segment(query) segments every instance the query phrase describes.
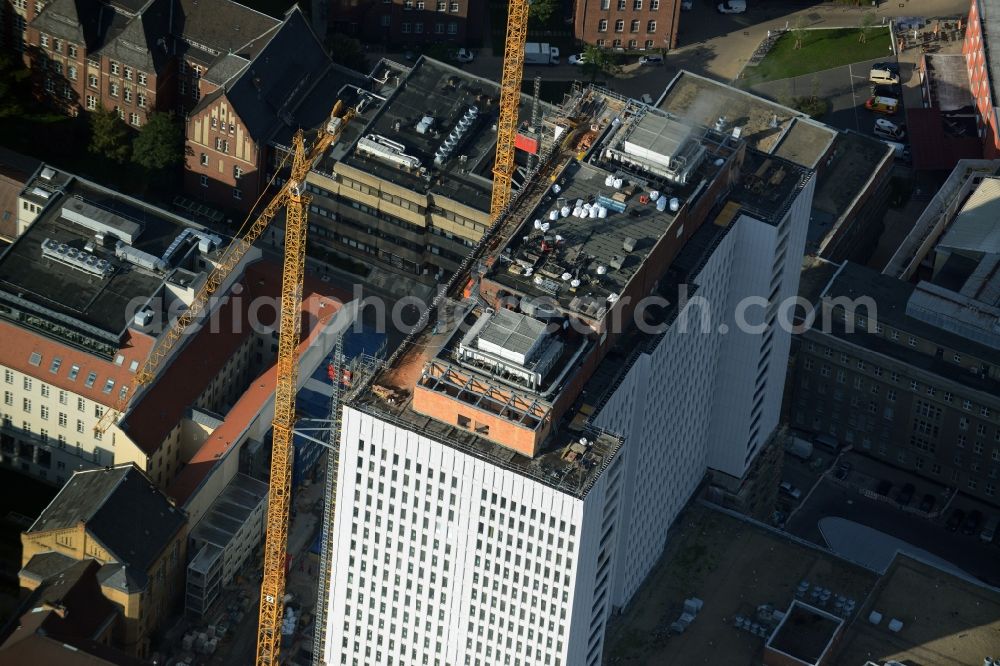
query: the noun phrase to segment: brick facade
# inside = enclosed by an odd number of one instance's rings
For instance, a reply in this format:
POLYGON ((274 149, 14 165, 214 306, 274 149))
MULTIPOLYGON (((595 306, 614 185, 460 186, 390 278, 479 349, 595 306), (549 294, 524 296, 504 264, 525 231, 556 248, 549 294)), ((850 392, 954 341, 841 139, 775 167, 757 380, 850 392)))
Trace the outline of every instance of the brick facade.
POLYGON ((972 0, 962 52, 966 59, 970 82, 978 118, 979 131, 983 142, 984 159, 995 159, 1000 157, 1000 123, 998 116, 997 101, 992 98, 991 76, 996 76, 995 72, 991 73, 987 55, 987 41, 980 18, 979 0, 972 0))
POLYGON ((366 42, 397 46, 443 43, 457 47, 480 44, 482 37, 483 14, 486 4, 484 0, 372 0, 360 3, 347 0, 333 0, 331 4, 329 33, 341 33, 356 36, 366 42))
POLYGON ((676 47, 680 6, 680 0, 575 0, 574 17, 574 36, 585 43, 607 48, 637 50, 671 49, 676 47))

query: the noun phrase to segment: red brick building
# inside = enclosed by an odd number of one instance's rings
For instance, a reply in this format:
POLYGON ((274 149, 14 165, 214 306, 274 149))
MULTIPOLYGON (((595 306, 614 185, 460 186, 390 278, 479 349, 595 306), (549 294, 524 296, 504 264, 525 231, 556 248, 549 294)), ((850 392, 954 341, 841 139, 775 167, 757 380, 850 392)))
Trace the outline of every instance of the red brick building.
POLYGON ((991 159, 1000 157, 1000 113, 997 82, 1000 68, 1000 57, 996 54, 1000 46, 1000 41, 994 44, 991 52, 988 43, 990 39, 1000 40, 1000 0, 972 0, 963 47, 963 54, 966 59, 972 93, 978 117, 979 133, 983 143, 984 158, 991 159))
POLYGON ((681 0, 575 0, 574 13, 574 36, 583 42, 605 48, 635 50, 671 49, 676 47, 681 0))
POLYGON ((245 213, 251 210, 285 151, 295 130, 302 128, 312 129, 325 122, 341 88, 347 83, 363 84, 363 76, 332 64, 322 45, 297 6, 290 9, 281 23, 247 49, 252 55, 225 55, 191 83, 197 104, 187 114, 186 129, 185 191, 193 198, 219 208, 245 213))
POLYGON ((369 43, 380 43, 389 46, 411 46, 423 44, 442 43, 458 47, 479 45, 482 40, 486 0, 331 0, 328 32, 351 35, 369 43))
POLYGON ((183 113, 198 104, 198 79, 218 63, 233 57, 248 58, 257 40, 280 25, 280 21, 228 0, 62 0, 38 1, 14 0, 12 25, 14 49, 22 52, 26 63, 35 75, 39 92, 67 114, 104 107, 117 110, 120 117, 133 127, 140 127, 152 111, 175 110, 183 113))

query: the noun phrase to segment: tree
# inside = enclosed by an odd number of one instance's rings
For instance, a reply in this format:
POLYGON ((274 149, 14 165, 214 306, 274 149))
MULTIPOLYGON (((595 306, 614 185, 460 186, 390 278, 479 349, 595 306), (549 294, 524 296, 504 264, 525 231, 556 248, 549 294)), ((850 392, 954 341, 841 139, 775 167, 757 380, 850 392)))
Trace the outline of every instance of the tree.
POLYGON ((859 43, 866 43, 868 36, 876 22, 877 18, 875 12, 869 11, 863 14, 861 18, 859 38, 859 43))
POLYGON ((603 74, 612 75, 617 73, 620 69, 612 53, 599 47, 592 45, 588 45, 584 52, 584 60, 583 69, 589 75, 592 82, 597 80, 598 76, 603 74))
POLYGON ((559 0, 534 0, 529 7, 529 18, 539 24, 546 25, 555 12, 560 9, 560 4, 559 0))
POLYGON ((178 165, 183 161, 184 153, 184 138, 182 128, 180 124, 171 113, 156 112, 150 115, 146 123, 135 138, 132 145, 132 162, 151 170, 162 170, 178 165))
POLYGON ((328 40, 328 49, 331 58, 334 62, 359 72, 365 72, 369 70, 367 59, 362 45, 360 41, 343 34, 335 33, 328 40))
POLYGON ((30 73, 26 68, 19 66, 10 53, 0 52, 0 117, 8 117, 21 114, 24 110, 21 100, 22 96, 22 84, 28 77, 30 73))
POLYGON ((129 128, 114 110, 101 107, 90 113, 90 121, 91 137, 89 149, 93 153, 103 156, 116 163, 123 163, 128 160, 130 152, 129 133, 129 128))

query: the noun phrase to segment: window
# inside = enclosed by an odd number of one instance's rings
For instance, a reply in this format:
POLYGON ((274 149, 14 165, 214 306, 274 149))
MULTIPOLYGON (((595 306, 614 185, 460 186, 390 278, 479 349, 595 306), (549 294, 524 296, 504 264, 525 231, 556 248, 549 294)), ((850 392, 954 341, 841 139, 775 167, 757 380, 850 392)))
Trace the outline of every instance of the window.
POLYGON ((23 411, 27 413, 31 413, 32 407, 31 399, 25 398, 23 400, 23 411))
POLYGON ((447 31, 449 35, 453 35, 457 34, 457 30, 458 26, 456 22, 449 22, 448 25, 447 31))
POLYGON ((656 22, 655 20, 651 20, 647 22, 647 32, 650 33, 655 33, 656 31, 656 22))
POLYGON ((446 0, 438 0, 436 4, 437 11, 442 12, 446 11, 447 9, 447 4, 446 0))
POLYGON ((425 4, 424 0, 417 0, 416 5, 416 9, 419 10, 424 10, 425 8, 425 4))
POLYGON ((112 82, 109 87, 110 95, 113 97, 119 97, 119 84, 112 82))
POLYGON ((238 180, 242 177, 243 173, 243 172, 242 168, 236 165, 234 165, 233 170, 233 175, 234 179, 238 180))
POLYGON ((70 80, 75 81, 78 79, 78 70, 76 66, 70 65, 67 69, 67 76, 70 80))
POLYGON ((71 367, 68 377, 71 380, 75 380, 80 372, 80 366, 74 363, 71 367))
POLYGON ((622 19, 617 19, 615 25, 615 33, 619 33, 623 32, 624 28, 624 20, 622 19))
POLYGON ((600 32, 606 32, 608 28, 608 20, 606 19, 602 19, 599 21, 598 30, 600 32))
POLYGON ((137 97, 137 104, 139 108, 145 108, 146 106, 146 99, 145 95, 140 93, 137 97))
POLYGON ((92 388, 97 378, 96 372, 89 372, 84 385, 88 388, 92 388))
POLYGON ((98 88, 98 77, 93 74, 88 74, 88 83, 89 87, 94 88, 98 88))
POLYGON ((127 80, 131 81, 133 78, 133 71, 131 67, 126 66, 124 69, 124 78, 127 80))
POLYGON ((916 338, 911 336, 910 338, 909 336, 908 342, 909 346, 914 347, 915 347, 917 342, 916 338))
POLYGON ((139 72, 137 78, 138 84, 141 85, 145 86, 147 83, 147 74, 143 72, 139 72))
POLYGON ((130 103, 131 103, 132 99, 132 93, 131 89, 127 88, 125 88, 123 92, 123 98, 125 102, 130 103))
POLYGON ((241 200, 242 198, 242 193, 240 189, 238 188, 234 188, 233 191, 233 198, 236 200, 241 200))
POLYGON ((76 58, 78 54, 77 46, 73 44, 68 44, 67 51, 68 55, 72 58, 76 58))
POLYGON ((613 49, 617 49, 621 48, 622 42, 622 41, 623 40, 615 38, 612 43, 612 47, 613 49))
MULTIPOLYGON (((634 49, 637 48, 637 40, 635 39, 630 39, 628 45, 630 49, 634 49)), ((680 235, 680 231, 681 233, 683 227, 682 227, 678 229, 678 235, 680 235)))
POLYGON ((208 179, 206 175, 200 175, 200 186, 203 187, 208 187, 208 179))
POLYGON ((140 126, 140 116, 136 113, 132 112, 129 117, 130 121, 130 124, 137 127, 140 126))
POLYGON ((46 34, 41 34, 40 37, 40 46, 46 49, 49 45, 49 38, 46 34))
POLYGON ((4 404, 9 406, 13 406, 13 393, 10 391, 4 391, 4 404))
POLYGON ((67 415, 64 413, 60 412, 58 416, 58 423, 60 427, 65 427, 67 424, 67 415))
POLYGON ((108 378, 102 390, 104 394, 110 393, 113 388, 115 384, 115 380, 108 378))
POLYGON ((121 68, 119 64, 115 62, 110 62, 110 71, 112 75, 118 76, 121 72, 121 68))
POLYGON ((53 80, 49 78, 46 78, 45 83, 45 90, 50 93, 55 93, 55 84, 53 80))
POLYGON ((596 45, 600 48, 605 48, 606 44, 606 40, 602 38, 596 40, 596 45))
POLYGON ((451 12, 458 12, 459 10, 459 3, 455 1, 453 1, 449 3, 449 8, 451 12))
POLYGON ((417 34, 422 34, 424 31, 424 25, 422 22, 418 22, 414 24, 414 32, 417 34))
POLYGON ((626 0, 618 0, 618 5, 617 3, 618 10, 622 11, 625 10, 626 6, 626 0))
MULTIPOLYGON (((391 17, 388 15, 382 15, 380 18, 380 22, 382 27, 389 27, 390 25, 391 17)), ((443 33, 443 25, 442 28, 443 33)), ((442 24, 437 24, 440 25, 442 24)))
POLYGON ((654 41, 652 40, 646 40, 644 45, 646 49, 652 49, 654 45, 654 41))
POLYGON ((208 166, 209 162, 209 159, 206 153, 201 153, 200 156, 200 164, 203 166, 208 166))

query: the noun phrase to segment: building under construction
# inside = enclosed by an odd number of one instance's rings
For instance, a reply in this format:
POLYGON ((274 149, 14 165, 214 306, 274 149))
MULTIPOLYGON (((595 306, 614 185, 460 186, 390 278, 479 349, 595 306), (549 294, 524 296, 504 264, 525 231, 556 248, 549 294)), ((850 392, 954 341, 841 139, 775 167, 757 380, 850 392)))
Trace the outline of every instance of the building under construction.
MULTIPOLYGON (((747 146, 739 125, 720 117, 706 126, 597 89, 576 89, 559 108, 544 109, 536 142, 538 161, 525 176, 506 215, 466 238, 474 244, 425 320, 371 379, 352 388, 344 400, 326 562, 318 613, 323 634, 321 661, 327 664, 599 664, 607 621, 613 610, 627 604, 663 550, 669 525, 709 471, 733 489, 752 484, 750 471, 778 421, 790 334, 776 325, 779 303, 796 292, 814 185, 812 170, 747 146), (757 298, 751 313, 737 306, 747 297, 757 298)), ((352 160, 383 160, 381 182, 425 182, 429 207, 447 199, 448 186, 468 198, 468 186, 418 171, 438 158, 417 140, 373 138, 381 148, 341 143, 327 188, 348 191, 352 160)), ((389 95, 371 122, 421 130, 406 99, 389 95)), ((436 126, 441 138, 452 136, 467 116, 463 111, 436 126)), ((391 204, 388 184, 367 195, 382 211, 391 204)), ((462 147, 451 154, 469 155, 464 168, 475 169, 477 152, 462 147)), ((406 80, 440 65, 422 60, 406 80)), ((450 219, 432 209, 420 211, 434 223, 450 219)))

